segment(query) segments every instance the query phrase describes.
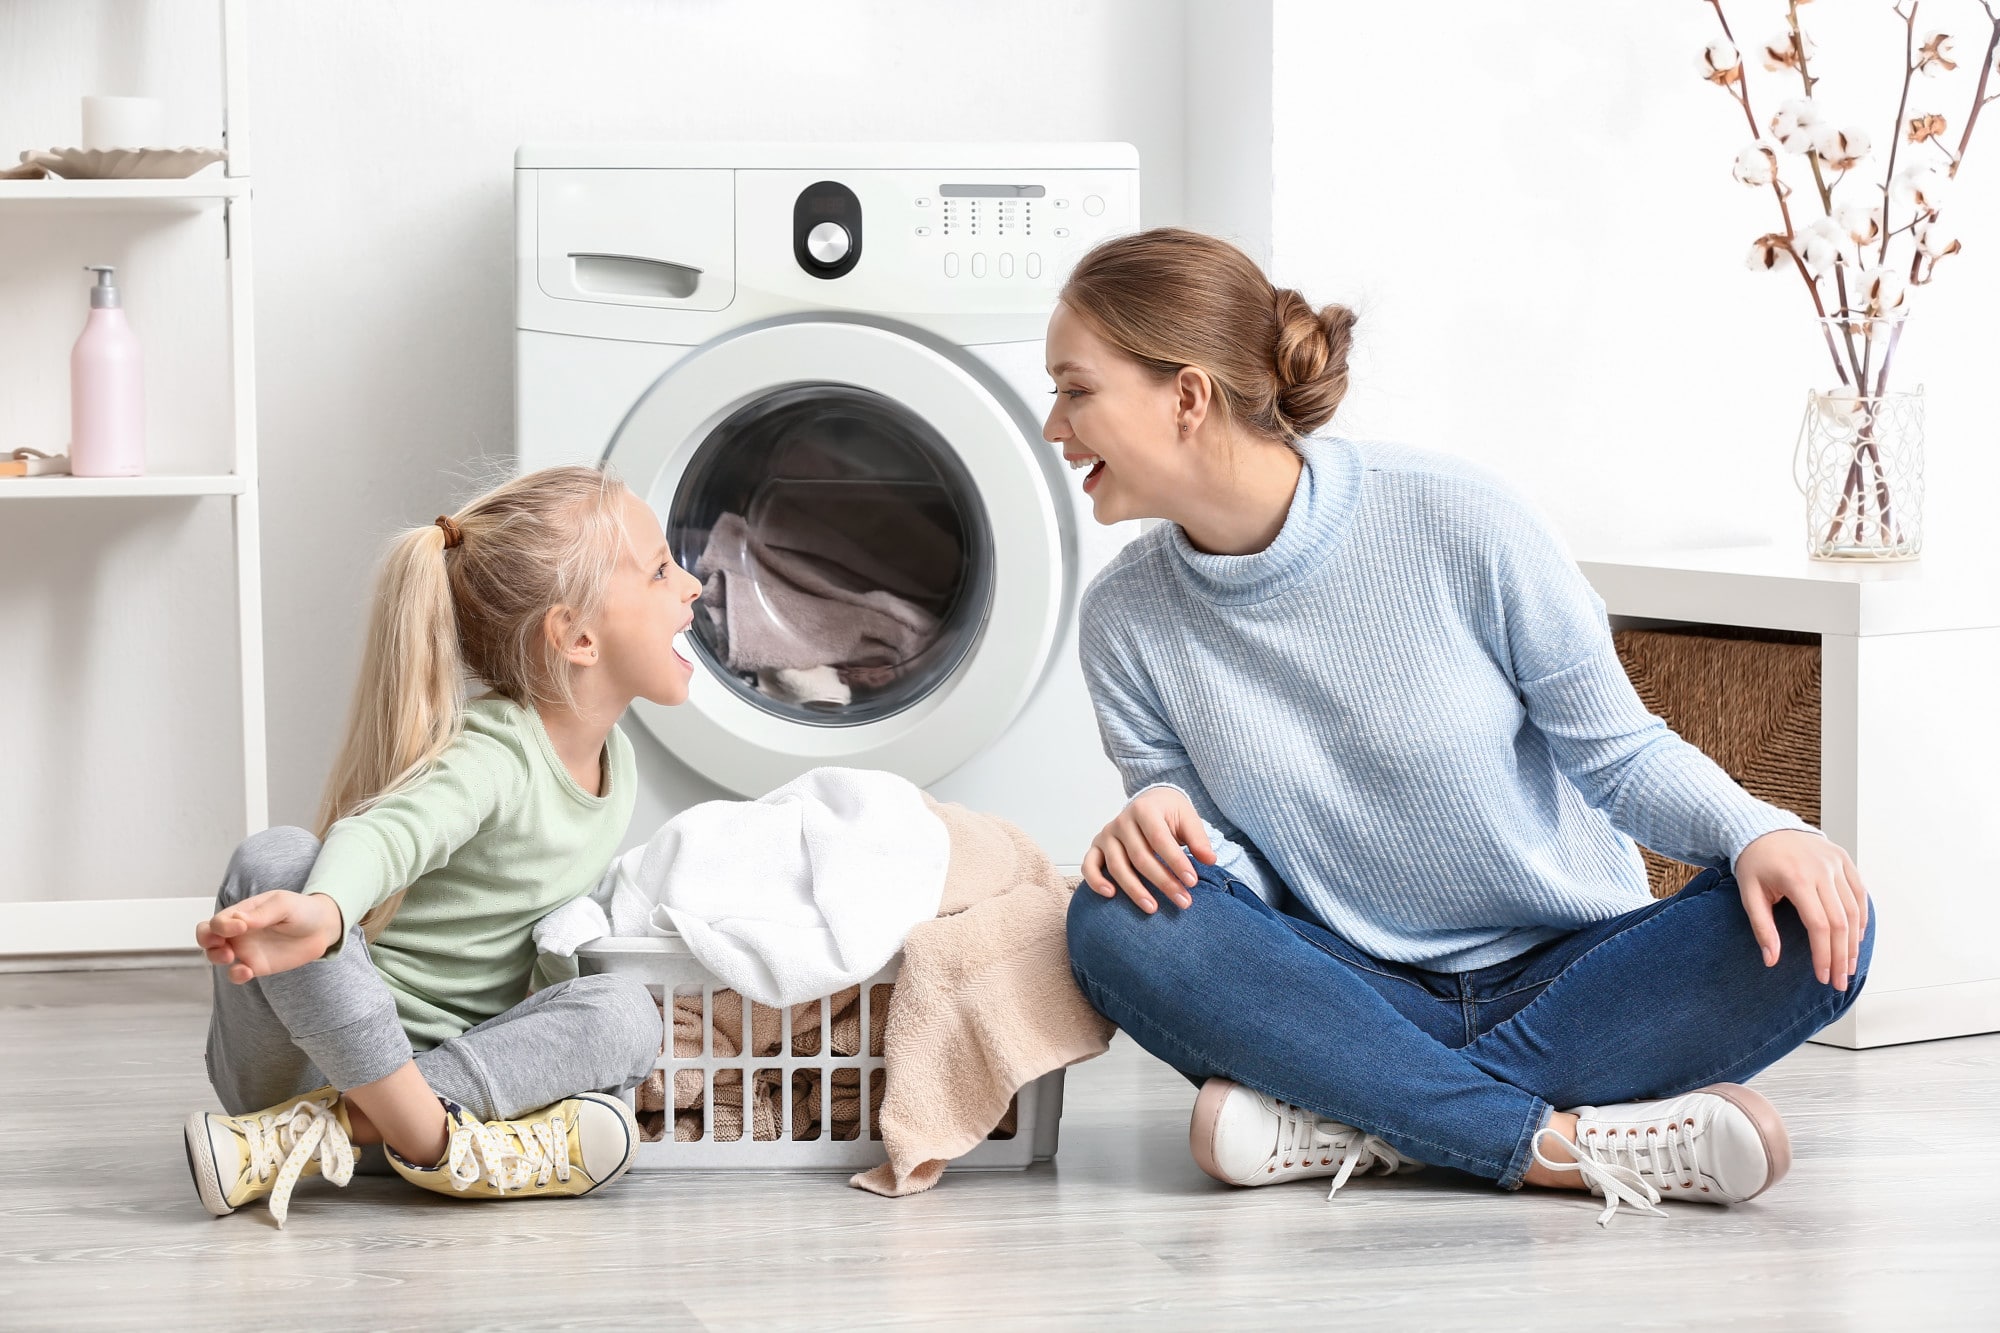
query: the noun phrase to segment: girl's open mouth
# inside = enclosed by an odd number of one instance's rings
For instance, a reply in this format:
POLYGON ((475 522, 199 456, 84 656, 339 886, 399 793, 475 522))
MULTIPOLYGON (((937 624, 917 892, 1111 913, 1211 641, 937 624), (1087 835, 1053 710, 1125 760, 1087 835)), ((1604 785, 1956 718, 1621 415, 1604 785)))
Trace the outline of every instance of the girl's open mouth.
POLYGON ((672 650, 676 658, 683 667, 692 672, 694 667, 689 654, 692 650, 691 645, 686 639, 686 630, 674 636, 672 642, 672 650))

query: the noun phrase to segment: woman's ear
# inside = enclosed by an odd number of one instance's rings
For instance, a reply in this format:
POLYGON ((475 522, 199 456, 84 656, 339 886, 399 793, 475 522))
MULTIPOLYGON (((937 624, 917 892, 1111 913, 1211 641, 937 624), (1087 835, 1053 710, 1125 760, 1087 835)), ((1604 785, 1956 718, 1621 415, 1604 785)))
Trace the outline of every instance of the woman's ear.
POLYGON ((576 667, 587 667, 597 662, 600 653, 588 628, 579 624, 570 608, 560 604, 549 609, 544 618, 544 633, 549 644, 569 664, 576 667))
POLYGON ((1212 402, 1212 383, 1207 371, 1195 366, 1183 366, 1176 375, 1175 388, 1175 411, 1178 433, 1185 437, 1198 433, 1212 402))

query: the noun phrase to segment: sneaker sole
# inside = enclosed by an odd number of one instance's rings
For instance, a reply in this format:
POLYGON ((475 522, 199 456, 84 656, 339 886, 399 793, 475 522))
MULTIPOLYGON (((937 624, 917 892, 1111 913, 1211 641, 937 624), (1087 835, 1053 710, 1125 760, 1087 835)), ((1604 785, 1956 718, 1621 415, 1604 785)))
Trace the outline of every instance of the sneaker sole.
POLYGON ((197 1153, 197 1141, 205 1143, 207 1132, 205 1113, 197 1112, 188 1116, 184 1131, 184 1143, 189 1171, 203 1204, 211 1214, 218 1217, 231 1214, 235 1209, 226 1201, 211 1154, 205 1148, 197 1153))
POLYGON ((1751 1122, 1766 1153, 1769 1169, 1765 1182, 1759 1189, 1743 1197, 1752 1199, 1777 1184, 1789 1171, 1792 1159, 1788 1132, 1776 1108, 1760 1093, 1742 1085, 1721 1083, 1703 1087, 1697 1091, 1715 1095, 1737 1107, 1751 1122))
POLYGON ((1215 1154, 1215 1140, 1222 1106, 1229 1094, 1239 1086, 1231 1080, 1210 1077, 1203 1085, 1199 1093, 1190 1119, 1189 1140, 1190 1152, 1197 1165, 1208 1175, 1219 1182, 1237 1187, 1244 1187, 1244 1183, 1230 1178, 1218 1166, 1215 1154))
POLYGON ((625 1152, 621 1165, 611 1174, 574 1198, 585 1197, 614 1183, 629 1171, 635 1158, 639 1139, 639 1129, 634 1112, 621 1098, 599 1093, 586 1093, 576 1100, 594 1102, 616 1108, 626 1136, 625 1152))

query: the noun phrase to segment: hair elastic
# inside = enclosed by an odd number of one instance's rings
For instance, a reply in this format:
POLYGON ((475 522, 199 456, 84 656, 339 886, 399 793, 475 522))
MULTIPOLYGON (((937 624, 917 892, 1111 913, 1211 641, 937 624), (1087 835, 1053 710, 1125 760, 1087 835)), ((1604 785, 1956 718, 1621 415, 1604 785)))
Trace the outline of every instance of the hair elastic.
POLYGON ((445 533, 444 549, 449 550, 462 544, 464 537, 461 527, 450 517, 440 514, 435 520, 436 525, 445 533))

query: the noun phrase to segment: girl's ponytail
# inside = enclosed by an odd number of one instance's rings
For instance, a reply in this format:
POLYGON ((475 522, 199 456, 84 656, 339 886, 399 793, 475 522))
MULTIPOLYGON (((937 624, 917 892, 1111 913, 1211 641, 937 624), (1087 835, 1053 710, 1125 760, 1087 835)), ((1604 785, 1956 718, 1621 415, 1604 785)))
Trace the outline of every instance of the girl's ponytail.
MULTIPOLYGON (((360 673, 350 710, 346 736, 323 797, 316 832, 323 840, 335 822, 359 811, 429 768, 458 735, 463 720, 464 672, 446 555, 449 538, 443 522, 405 531, 390 547, 376 586, 360 673)), ((371 942, 400 906, 400 892, 368 913, 361 924, 371 942)))
MULTIPOLYGON (((361 670, 343 743, 320 808, 317 833, 324 840, 333 825, 428 771, 462 731, 467 684, 476 682, 528 709, 545 702, 575 708, 567 659, 544 628, 548 611, 562 605, 580 625, 595 619, 624 545, 621 511, 625 489, 601 468, 566 465, 517 477, 469 503, 455 515, 403 533, 392 543, 377 584, 361 670)), ((372 942, 403 900, 400 892, 370 911, 361 924, 372 942)))

